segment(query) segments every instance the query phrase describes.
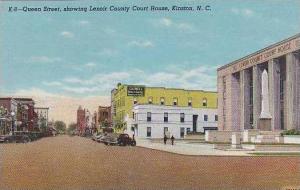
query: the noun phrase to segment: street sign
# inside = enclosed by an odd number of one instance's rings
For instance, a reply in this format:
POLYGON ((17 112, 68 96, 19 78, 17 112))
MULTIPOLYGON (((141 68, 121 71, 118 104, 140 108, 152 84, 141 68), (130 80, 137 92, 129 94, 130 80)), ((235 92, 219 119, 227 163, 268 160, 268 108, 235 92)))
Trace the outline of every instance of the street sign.
POLYGON ((140 86, 130 85, 131 86, 127 86, 127 96, 144 96, 145 94, 145 88, 144 86, 140 86))

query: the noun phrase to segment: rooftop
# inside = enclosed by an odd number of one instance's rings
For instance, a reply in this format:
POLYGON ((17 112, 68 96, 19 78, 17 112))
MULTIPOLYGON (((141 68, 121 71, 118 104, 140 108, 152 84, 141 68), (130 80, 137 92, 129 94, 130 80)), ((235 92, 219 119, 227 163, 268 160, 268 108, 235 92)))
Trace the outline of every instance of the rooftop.
POLYGON ((277 46, 285 43, 289 41, 297 38, 300 37, 300 33, 299 33, 295 35, 278 42, 268 46, 262 49, 250 54, 246 56, 229 63, 217 69, 218 71, 228 67, 232 65, 234 65, 234 64, 247 59, 257 54, 259 54, 265 51, 273 48, 277 46))

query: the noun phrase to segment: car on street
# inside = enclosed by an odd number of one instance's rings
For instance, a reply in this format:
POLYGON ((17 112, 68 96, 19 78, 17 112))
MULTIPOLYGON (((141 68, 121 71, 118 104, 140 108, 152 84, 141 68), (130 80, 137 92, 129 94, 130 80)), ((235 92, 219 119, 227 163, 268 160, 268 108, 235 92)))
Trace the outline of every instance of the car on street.
POLYGON ((110 133, 106 135, 105 136, 100 138, 100 142, 102 142, 106 145, 117 145, 117 143, 118 135, 114 133, 110 133))
POLYGON ((128 146, 126 145, 136 146, 136 142, 134 138, 129 137, 129 135, 127 134, 120 134, 118 138, 117 139, 117 144, 121 146, 128 146))
POLYGON ((11 135, 4 135, 0 137, 0 142, 11 143, 13 142, 18 143, 26 143, 31 142, 31 140, 28 135, 18 134, 15 134, 11 135))
POLYGON ((98 134, 96 134, 92 136, 92 140, 94 141, 98 141, 98 139, 99 139, 104 135, 100 133, 98 134))

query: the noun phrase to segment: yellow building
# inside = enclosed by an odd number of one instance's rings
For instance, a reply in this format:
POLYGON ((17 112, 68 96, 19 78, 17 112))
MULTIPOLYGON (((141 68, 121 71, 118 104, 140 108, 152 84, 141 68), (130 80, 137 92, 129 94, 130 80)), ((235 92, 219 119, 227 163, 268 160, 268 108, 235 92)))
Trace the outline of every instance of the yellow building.
POLYGON ((128 85, 119 83, 116 89, 111 90, 112 119, 114 124, 117 121, 124 121, 124 119, 127 115, 130 119, 133 117, 132 111, 133 105, 138 104, 147 104, 162 105, 184 107, 202 108, 206 108, 217 109, 217 92, 210 91, 196 90, 189 90, 173 88, 157 87, 150 87, 139 85, 128 85))

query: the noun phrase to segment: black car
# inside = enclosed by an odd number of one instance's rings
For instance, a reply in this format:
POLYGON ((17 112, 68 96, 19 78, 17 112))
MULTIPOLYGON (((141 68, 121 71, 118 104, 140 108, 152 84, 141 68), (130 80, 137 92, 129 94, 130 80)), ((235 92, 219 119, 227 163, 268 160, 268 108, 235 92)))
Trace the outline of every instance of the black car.
POLYGON ((12 134, 14 135, 9 135, 1 136, 0 138, 0 142, 10 143, 14 142, 19 143, 26 143, 31 141, 31 140, 28 135, 18 134, 12 134))
POLYGON ((120 134, 118 138, 117 139, 117 144, 121 146, 131 145, 132 146, 136 146, 136 142, 134 138, 129 137, 129 135, 127 134, 120 134))

